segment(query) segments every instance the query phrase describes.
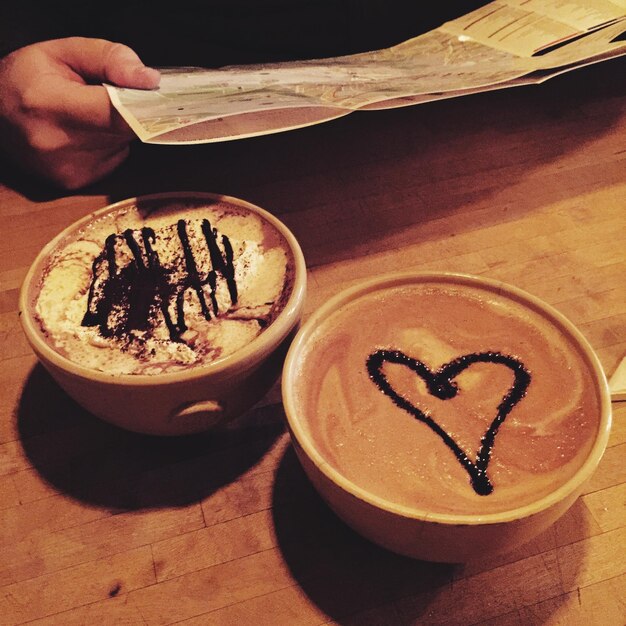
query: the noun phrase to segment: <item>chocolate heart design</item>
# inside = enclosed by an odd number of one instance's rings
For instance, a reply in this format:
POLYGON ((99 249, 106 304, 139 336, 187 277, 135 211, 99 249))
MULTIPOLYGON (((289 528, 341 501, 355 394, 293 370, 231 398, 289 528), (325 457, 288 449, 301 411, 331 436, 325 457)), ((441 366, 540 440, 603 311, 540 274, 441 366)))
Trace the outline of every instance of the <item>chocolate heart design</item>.
POLYGON ((488 495, 494 490, 487 473, 492 450, 498 430, 515 405, 524 397, 531 380, 530 373, 519 359, 496 352, 473 353, 461 356, 445 364, 434 372, 422 362, 412 358, 399 351, 379 350, 370 355, 367 360, 367 369, 371 379, 397 406, 428 426, 439 436, 453 453, 469 475, 471 484, 475 492, 480 495, 488 495), (502 364, 514 372, 514 382, 498 406, 496 416, 483 436, 475 461, 471 461, 451 435, 444 430, 433 418, 427 415, 394 389, 387 379, 382 369, 385 362, 405 365, 423 379, 430 394, 442 400, 452 399, 460 391, 454 380, 458 375, 473 364, 481 362, 502 364))

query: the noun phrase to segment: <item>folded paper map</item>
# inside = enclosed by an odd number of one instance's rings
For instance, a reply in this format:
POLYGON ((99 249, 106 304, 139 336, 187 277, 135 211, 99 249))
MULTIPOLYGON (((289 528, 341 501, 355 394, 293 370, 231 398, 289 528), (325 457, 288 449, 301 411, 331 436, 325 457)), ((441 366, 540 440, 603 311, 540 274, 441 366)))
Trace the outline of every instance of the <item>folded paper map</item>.
POLYGON ((244 66, 230 66, 217 69, 193 68, 163 69, 160 88, 150 91, 119 88, 106 85, 112 103, 141 140, 149 143, 178 144, 223 141, 282 131, 322 122, 360 110, 385 109, 520 85, 537 84, 564 72, 626 54, 626 0, 498 0, 427 33, 389 48, 358 54, 324 59, 244 66))

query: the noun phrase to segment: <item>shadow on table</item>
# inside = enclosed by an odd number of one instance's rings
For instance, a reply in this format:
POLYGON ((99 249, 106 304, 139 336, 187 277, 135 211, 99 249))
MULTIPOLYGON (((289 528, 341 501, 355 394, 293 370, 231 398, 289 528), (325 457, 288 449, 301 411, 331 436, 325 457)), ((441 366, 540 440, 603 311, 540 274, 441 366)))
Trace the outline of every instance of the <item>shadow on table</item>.
MULTIPOLYGON (((451 585, 456 566, 412 560, 389 552, 360 537, 335 516, 314 490, 303 471, 292 448, 288 448, 278 469, 275 483, 273 508, 276 533, 281 551, 297 582, 314 603, 331 618, 337 620, 346 615, 376 607, 411 594, 419 594, 425 612, 433 598, 445 587, 451 585)), ((390 623, 398 623, 394 617, 390 623)))
POLYGON ((457 235, 481 225, 496 225, 533 210, 538 202, 549 204, 580 193, 583 187, 571 185, 571 178, 557 176, 559 161, 581 157, 580 163, 591 166, 596 157, 593 146, 599 137, 615 132, 615 122, 622 120, 623 81, 613 80, 626 65, 622 58, 556 78, 541 86, 503 90, 388 111, 358 112, 328 123, 278 134, 231 142, 193 146, 170 146, 136 145, 128 163, 114 179, 97 187, 113 201, 138 194, 177 190, 205 190, 244 198, 280 215, 299 240, 310 266, 345 260, 357 254, 370 254, 394 247, 407 228, 413 228, 412 236, 422 241, 457 235), (528 182, 537 171, 554 174, 554 180, 543 185, 541 194, 527 194, 528 182), (526 191, 517 195, 511 190, 501 211, 490 208, 489 199, 520 184, 526 191), (583 154, 589 144, 589 155, 583 154))
MULTIPOLYGON (((503 90, 387 111, 354 113, 331 122, 294 131, 243 140, 195 146, 160 146, 137 144, 129 161, 115 177, 95 187, 113 201, 140 194, 176 190, 202 190, 242 197, 280 215, 300 241, 310 266, 352 258, 356 254, 367 254, 393 247, 406 229, 411 228, 412 243, 459 234, 476 227, 476 218, 467 220, 466 207, 485 208, 490 197, 531 180, 536 172, 558 175, 558 163, 613 132, 623 116, 624 81, 615 81, 626 66, 626 59, 617 59, 558 77, 541 86, 503 90), (442 219, 438 228, 423 226, 442 219)), ((513 215, 532 211, 536 202, 547 204, 581 193, 581 187, 547 182, 541 194, 515 196, 502 211, 484 211, 482 227, 512 219, 513 215)))
POLYGON ((230 427, 205 433, 179 437, 158 437, 129 432, 102 421, 81 408, 58 386, 41 365, 36 365, 27 379, 18 407, 17 422, 22 446, 31 464, 44 480, 63 493, 89 504, 117 510, 130 510, 185 505, 208 496, 222 486, 231 482, 257 462, 284 431, 282 413, 272 406, 254 409, 234 422, 230 427))
MULTIPOLYGON (((624 118, 623 105, 626 83, 617 79, 626 67, 626 58, 619 58, 558 76, 542 85, 501 90, 385 111, 357 112, 330 122, 287 132, 234 141, 200 145, 152 145, 135 142, 129 160, 107 179, 74 193, 101 197, 94 209, 119 200, 144 194, 182 190, 215 192, 244 198, 281 216, 300 241, 310 267, 396 248, 409 228, 412 244, 452 237, 472 229, 506 222, 535 208, 536 203, 549 204, 580 193, 585 187, 585 166, 594 167, 594 145, 600 137, 611 135, 624 118), (503 206, 486 210, 488 200, 506 189, 527 184, 539 170, 545 177, 539 194, 528 194, 527 186, 517 195, 510 191, 503 206), (577 152, 589 149, 586 161, 576 162, 577 152), (569 169, 582 172, 559 178, 558 174, 569 169), (468 207, 478 215, 467 215, 468 207)), ((45 202, 68 194, 47 188, 30 177, 0 166, 0 179, 35 201, 45 202)), ((382 266, 380 272, 396 269, 382 266)))
POLYGON ((360 537, 335 516, 313 489, 290 446, 284 455, 276 474, 273 497, 273 516, 278 544, 295 580, 306 595, 325 615, 341 624, 374 626, 381 624, 472 624, 503 616, 512 618, 506 624, 541 623, 559 610, 566 601, 565 592, 575 589, 577 572, 580 568, 580 555, 571 552, 564 556, 557 554, 557 533, 561 532, 560 545, 575 539, 567 529, 563 537, 563 529, 573 525, 584 534, 579 505, 567 514, 560 532, 552 528, 529 544, 512 553, 466 564, 441 564, 414 560, 391 553, 360 537))

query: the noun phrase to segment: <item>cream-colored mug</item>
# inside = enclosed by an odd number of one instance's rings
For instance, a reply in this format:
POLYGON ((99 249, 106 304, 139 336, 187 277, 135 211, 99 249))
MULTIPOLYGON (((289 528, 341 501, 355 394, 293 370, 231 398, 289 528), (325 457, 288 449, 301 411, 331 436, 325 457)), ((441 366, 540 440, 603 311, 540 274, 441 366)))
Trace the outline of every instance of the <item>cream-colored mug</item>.
POLYGON ((58 383, 75 401, 95 415, 118 426, 138 432, 162 435, 177 435, 203 431, 218 423, 240 414, 260 400, 278 378, 287 349, 301 319, 306 291, 306 268, 303 254, 295 237, 283 223, 270 213, 250 203, 231 197, 199 192, 179 192, 144 196, 125 200, 96 211, 70 226, 44 247, 33 263, 25 279, 20 296, 20 315, 25 334, 37 357, 58 383), (247 215, 278 239, 285 248, 290 284, 280 310, 271 323, 249 342, 223 357, 191 367, 153 373, 113 373, 80 364, 54 347, 36 314, 36 302, 50 258, 92 224, 112 216, 140 208, 148 226, 158 219, 160 224, 168 219, 162 215, 181 206, 189 207, 190 215, 203 217, 203 206, 229 206, 244 223, 247 215))
POLYGON ((282 380, 283 403, 293 444, 307 475, 326 502, 348 525, 372 541, 395 552, 415 558, 445 562, 459 562, 512 550, 546 529, 570 508, 600 461, 607 444, 611 421, 611 403, 605 376, 594 351, 573 324, 545 302, 517 288, 480 277, 445 273, 412 273, 372 279, 333 297, 310 317, 300 329, 287 355, 282 380))

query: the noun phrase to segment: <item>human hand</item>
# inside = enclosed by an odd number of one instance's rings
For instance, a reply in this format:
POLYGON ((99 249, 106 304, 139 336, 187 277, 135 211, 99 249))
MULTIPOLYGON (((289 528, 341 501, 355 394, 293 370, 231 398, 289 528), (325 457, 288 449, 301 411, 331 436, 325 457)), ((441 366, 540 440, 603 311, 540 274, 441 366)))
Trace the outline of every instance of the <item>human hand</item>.
POLYGON ((134 51, 122 44, 99 39, 73 37, 42 42, 21 48, 0 60, 0 146, 10 160, 63 188, 76 189, 102 178, 112 171, 127 157, 134 134, 114 108, 101 82, 108 82, 121 87, 148 89, 158 87, 160 75, 157 70, 144 66, 134 51))

